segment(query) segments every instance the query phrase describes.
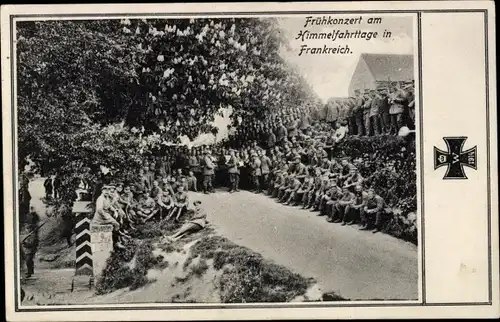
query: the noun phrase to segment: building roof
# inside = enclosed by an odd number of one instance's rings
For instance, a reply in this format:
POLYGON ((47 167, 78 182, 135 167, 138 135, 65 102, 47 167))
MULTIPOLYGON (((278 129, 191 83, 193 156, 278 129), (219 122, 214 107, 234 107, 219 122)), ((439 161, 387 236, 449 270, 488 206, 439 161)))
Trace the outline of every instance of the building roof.
POLYGON ((365 54, 367 53, 361 55, 360 59, 363 59, 366 63, 376 81, 395 81, 414 80, 414 72, 413 55, 383 54, 365 54))

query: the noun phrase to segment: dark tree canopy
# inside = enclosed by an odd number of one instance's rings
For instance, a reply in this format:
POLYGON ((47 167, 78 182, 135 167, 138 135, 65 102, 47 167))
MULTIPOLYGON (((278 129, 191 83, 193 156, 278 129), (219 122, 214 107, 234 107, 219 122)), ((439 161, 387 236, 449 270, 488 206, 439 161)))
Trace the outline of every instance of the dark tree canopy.
POLYGON ((245 118, 265 118, 267 114, 284 106, 301 106, 313 98, 312 92, 300 74, 284 61, 279 52, 288 46, 275 19, 230 18, 226 19, 190 19, 55 21, 21 22, 17 24, 18 157, 22 169, 28 157, 39 165, 47 162, 71 180, 86 168, 96 168, 100 163, 133 168, 139 163, 141 153, 161 143, 178 142, 180 136, 185 135, 192 139, 201 133, 217 132, 210 123, 222 108, 232 107, 232 119, 245 118))

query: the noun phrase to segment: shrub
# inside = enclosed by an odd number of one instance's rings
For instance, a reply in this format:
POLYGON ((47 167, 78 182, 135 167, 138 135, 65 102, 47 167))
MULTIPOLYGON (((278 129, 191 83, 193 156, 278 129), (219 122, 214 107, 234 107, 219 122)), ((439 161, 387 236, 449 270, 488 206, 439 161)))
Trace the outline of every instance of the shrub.
POLYGON ((200 277, 204 274, 209 267, 205 259, 201 259, 198 263, 192 266, 191 270, 194 275, 200 277))
POLYGON ((136 289, 148 283, 147 274, 148 270, 161 264, 163 259, 159 256, 154 256, 151 244, 145 242, 139 245, 132 243, 128 244, 126 250, 118 252, 113 252, 108 261, 105 269, 97 282, 96 289, 97 294, 104 294, 121 288, 128 287, 131 289, 136 289), (135 267, 130 268, 126 263, 131 261, 135 257, 135 267))
POLYGON ((284 302, 292 300, 296 296, 304 294, 309 286, 313 283, 313 279, 307 279, 281 266, 264 259, 261 255, 246 248, 237 245, 224 238, 216 236, 210 236, 202 239, 192 246, 189 262, 200 255, 200 261, 198 265, 203 265, 204 259, 213 259, 213 265, 216 270, 224 269, 220 280, 221 296, 222 302, 229 303, 260 302, 284 302))

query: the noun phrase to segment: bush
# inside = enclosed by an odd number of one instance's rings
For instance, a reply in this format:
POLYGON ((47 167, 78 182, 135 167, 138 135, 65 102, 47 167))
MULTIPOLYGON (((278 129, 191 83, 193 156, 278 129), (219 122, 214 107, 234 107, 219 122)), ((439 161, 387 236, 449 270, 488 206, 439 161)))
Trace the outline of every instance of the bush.
POLYGON ((196 264, 192 266, 191 270, 193 275, 200 277, 204 274, 209 267, 205 259, 200 259, 200 261, 196 264))
POLYGON ((313 283, 313 279, 307 279, 281 266, 264 259, 261 255, 241 246, 234 244, 225 238, 211 235, 200 240, 192 247, 189 262, 200 255, 200 265, 204 259, 213 259, 213 265, 216 270, 224 269, 220 282, 222 302, 229 303, 260 302, 285 302, 305 293, 308 287, 313 283))

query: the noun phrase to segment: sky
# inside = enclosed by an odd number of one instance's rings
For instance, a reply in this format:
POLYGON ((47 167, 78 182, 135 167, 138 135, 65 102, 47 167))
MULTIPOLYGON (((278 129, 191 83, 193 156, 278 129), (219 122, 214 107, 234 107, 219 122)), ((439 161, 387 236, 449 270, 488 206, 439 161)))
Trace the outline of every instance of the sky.
MULTIPOLYGON (((282 48, 281 56, 300 70, 313 89, 324 102, 331 97, 346 97, 351 76, 357 64, 360 54, 366 53, 414 54, 414 17, 410 15, 393 15, 362 15, 363 19, 361 24, 348 26, 344 25, 308 26, 304 28, 307 16, 279 18, 280 27, 289 43, 289 49, 282 48), (295 39, 301 30, 308 30, 312 32, 330 32, 338 28, 341 32, 361 30, 366 31, 378 31, 377 39, 366 40, 362 39, 345 39, 333 41, 325 39, 321 40, 307 40, 303 42, 299 39, 295 39), (298 55, 302 44, 306 44, 310 47, 322 47, 326 44, 329 48, 347 44, 354 53, 347 55, 334 54, 326 55, 298 55), (368 17, 381 17, 383 21, 379 24, 367 24, 368 17), (381 36, 384 30, 389 30, 392 34, 392 38, 382 38, 381 36)), ((350 15, 338 14, 330 17, 335 18, 355 18, 361 15, 350 15)), ((322 17, 322 15, 313 17, 322 17)))

